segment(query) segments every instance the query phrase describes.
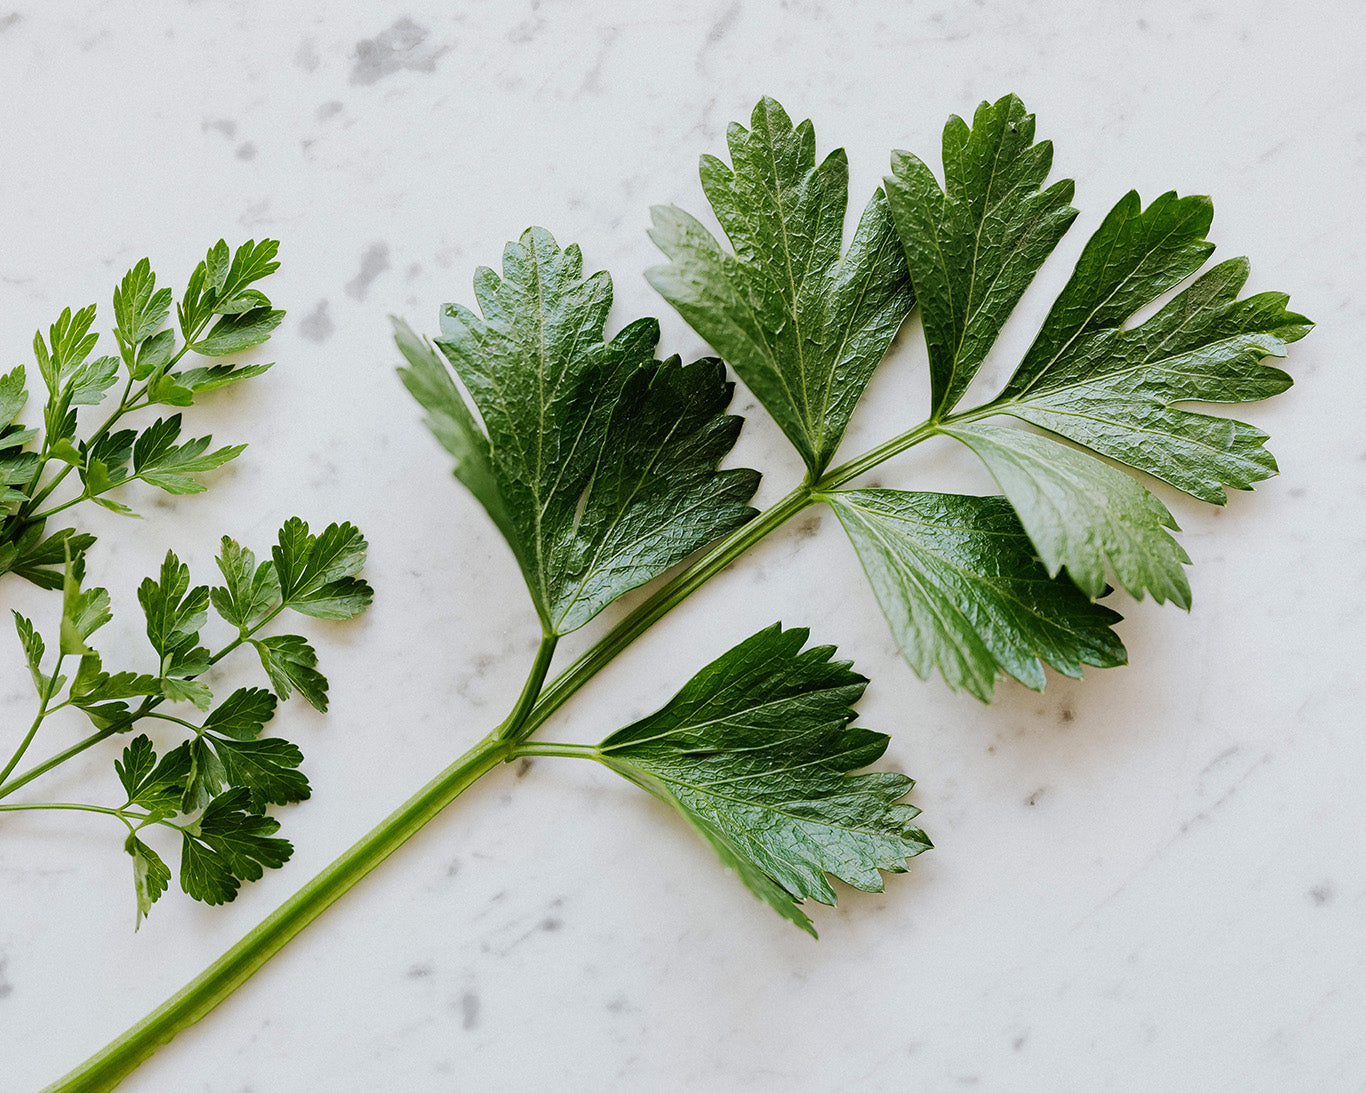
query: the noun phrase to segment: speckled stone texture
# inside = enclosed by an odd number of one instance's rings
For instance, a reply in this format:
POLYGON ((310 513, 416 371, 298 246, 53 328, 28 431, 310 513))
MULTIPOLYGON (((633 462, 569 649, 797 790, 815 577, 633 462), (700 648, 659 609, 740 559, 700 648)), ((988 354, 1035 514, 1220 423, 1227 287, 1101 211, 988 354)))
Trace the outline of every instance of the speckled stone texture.
MULTIPOLYGON (((1034 692, 1003 682, 991 707, 914 676, 901 660, 836 520, 813 514, 794 522, 669 618, 589 687, 552 727, 556 738, 592 741, 661 703, 696 667, 773 620, 810 627, 872 678, 861 718, 895 737, 885 763, 920 779, 912 797, 936 846, 878 896, 843 890, 838 910, 815 908, 819 945, 759 905, 667 809, 589 765, 542 759, 497 771, 343 901, 216 1013, 165 1049, 125 1086, 136 1093, 511 1090, 1357 1090, 1366 1085, 1366 931, 1363 562, 1366 527, 1366 442, 1362 442, 1366 126, 1360 109, 1366 18, 1345 2, 708 2, 112 3, 17 0, 0 8, 0 359, 7 370, 64 306, 98 301, 108 331, 110 288, 143 254, 175 285, 218 237, 283 240, 271 297, 291 313, 261 358, 280 362, 265 378, 209 399, 194 421, 249 450, 201 498, 140 495, 145 521, 82 515, 103 537, 90 576, 113 590, 116 616, 101 643, 141 642, 133 588, 171 546, 207 581, 222 532, 263 551, 285 517, 355 521, 370 537, 375 606, 359 623, 314 628, 334 690, 326 720, 293 701, 276 724, 304 750, 315 797, 283 814, 296 857, 225 908, 202 908, 172 890, 136 935, 130 867, 116 823, 95 817, 9 815, 0 821, 0 1089, 26 1092, 55 1078, 161 1001, 495 722, 515 698, 539 635, 512 560, 480 508, 460 491, 399 382, 386 314, 434 334, 443 301, 473 302, 471 276, 532 222, 616 278, 613 330, 644 313, 661 316, 664 352, 698 356, 705 348, 640 275, 660 258, 645 234, 652 203, 705 212, 695 164, 765 92, 815 124, 818 151, 848 148, 854 216, 901 147, 936 163, 944 118, 1017 91, 1056 146, 1054 177, 1076 177, 1080 217, 1011 320, 982 382, 1004 379, 1103 213, 1128 189, 1212 193, 1219 256, 1250 255, 1252 291, 1283 290, 1321 326, 1289 356, 1296 388, 1239 414, 1269 431, 1284 474, 1215 510, 1163 489, 1194 561, 1192 614, 1115 597, 1132 664, 1034 692)), ((871 388, 843 450, 851 454, 921 419, 928 391, 919 326, 912 320, 871 388)), ((779 498, 800 478, 800 461, 742 388, 734 408, 750 416, 732 464, 763 469, 760 504, 779 498)), ((940 443, 883 466, 866 485, 992 491, 968 454, 940 443)), ((17 642, 0 634, 0 747, 25 730, 33 704, 17 642)), ((117 788, 107 755, 52 778, 51 798, 106 801, 117 788)), ((52 622, 51 598, 3 580, 2 603, 52 622)), ((50 729, 53 749, 83 731, 75 720, 50 729)), ((565 641, 568 658, 600 630, 565 641)))

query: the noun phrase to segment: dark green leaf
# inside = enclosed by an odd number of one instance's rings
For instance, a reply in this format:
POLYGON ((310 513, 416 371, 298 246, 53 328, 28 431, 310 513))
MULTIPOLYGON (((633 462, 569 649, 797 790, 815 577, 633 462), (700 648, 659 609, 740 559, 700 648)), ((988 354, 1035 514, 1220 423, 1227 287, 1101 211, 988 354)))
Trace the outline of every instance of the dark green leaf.
POLYGON ((267 691, 259 688, 239 688, 217 706, 204 721, 202 729, 239 740, 252 740, 259 736, 264 726, 274 715, 276 707, 276 697, 267 691))
POLYGON ((153 815, 162 816, 174 815, 181 810, 181 802, 192 765, 189 742, 183 743, 170 751, 158 763, 150 738, 141 734, 123 749, 121 761, 115 760, 115 770, 128 797, 128 804, 140 806, 153 815))
POLYGON ((48 450, 51 457, 74 466, 80 466, 84 460, 80 451, 68 438, 61 438, 53 443, 48 450))
POLYGON ((1032 689, 1042 689, 1045 681, 1041 660, 1063 674, 1079 678, 1083 664, 1109 668, 1127 662, 1123 645, 1111 627, 1121 616, 1092 602, 1065 576, 1050 577, 1037 558, 1017 516, 1004 498, 878 490, 840 491, 826 496, 851 538, 903 654, 922 679, 937 668, 952 687, 966 689, 983 701, 990 701, 998 671, 1004 671, 1032 689))
POLYGON ((1178 527, 1168 508, 1129 475, 1065 445, 1017 428, 986 424, 950 427, 944 431, 968 445, 985 463, 1014 507, 1050 576, 1064 567, 1077 586, 1094 600, 1106 592, 1108 569, 1125 589, 1139 599, 1148 591, 1159 604, 1169 599, 1188 610, 1191 592, 1183 567, 1191 559, 1167 531, 1178 527))
POLYGON ((164 374, 155 378, 149 385, 148 398, 150 402, 164 405, 181 406, 189 406, 193 404, 194 392, 190 389, 182 386, 172 377, 164 374))
POLYGON ((60 636, 60 651, 65 655, 87 656, 93 653, 86 644, 86 639, 112 618, 109 595, 106 590, 99 588, 82 591, 77 571, 82 567, 77 563, 66 566, 60 636))
POLYGON ((121 283, 114 291, 113 304, 118 335, 124 345, 133 347, 151 337, 165 321, 169 313, 172 296, 170 289, 155 290, 155 277, 148 258, 142 258, 124 277, 121 283))
POLYGON ((170 701, 189 701, 202 711, 207 710, 212 702, 213 697, 211 689, 204 683, 196 679, 166 675, 160 681, 161 694, 170 701))
POLYGON ((84 363, 73 372, 66 389, 66 399, 69 406, 96 405, 103 401, 106 391, 117 381, 119 372, 119 359, 111 356, 102 356, 84 363))
POLYGON ((132 711, 128 702, 116 701, 91 705, 86 703, 78 703, 79 708, 85 713, 94 727, 100 730, 115 727, 120 731, 124 731, 131 726, 132 711))
POLYGON ((216 560, 226 582, 226 587, 214 587, 210 594, 215 609, 225 621, 244 630, 254 628, 280 604, 279 582, 274 565, 266 560, 257 565, 253 552, 241 546, 229 537, 223 536, 220 553, 216 560))
POLYGON ((133 857, 135 890, 137 901, 137 920, 138 926, 145 919, 151 907, 167 889, 171 875, 168 866, 154 851, 131 833, 125 843, 125 850, 133 857))
MULTIPOLYGON (((478 272, 475 286, 484 319, 455 304, 444 309, 440 345, 473 397, 488 432, 493 470, 513 534, 508 536, 544 625, 559 634, 578 628, 619 595, 653 578, 700 547, 740 525, 754 513, 744 503, 757 485, 757 474, 745 470, 716 471, 716 464, 732 446, 740 422, 723 414, 732 392, 717 361, 688 365, 652 359, 659 328, 654 320, 638 320, 604 343, 603 329, 611 303, 611 281, 604 272, 585 279, 578 247, 560 248, 544 229, 531 229, 505 250, 502 280, 487 268, 478 272)), ((447 423, 460 414, 453 405, 427 407, 447 423)))
POLYGON ((148 640, 164 661, 180 661, 196 643, 198 634, 207 618, 208 590, 206 586, 189 587, 189 567, 181 563, 169 550, 161 567, 159 581, 147 577, 139 587, 138 598, 146 615, 148 640))
POLYGON ((202 807, 225 785, 250 790, 252 811, 262 811, 267 804, 285 804, 306 799, 311 792, 306 777, 297 770, 304 757, 295 745, 281 739, 257 739, 264 725, 274 714, 277 699, 266 690, 242 688, 236 691, 211 712, 202 725, 203 735, 193 744, 194 772, 185 800, 186 809, 202 807))
POLYGON ((188 744, 191 761, 190 771, 186 782, 181 804, 182 811, 189 813, 206 807, 228 782, 225 770, 215 750, 211 748, 208 740, 201 736, 188 744))
POLYGON ((328 683, 324 676, 316 670, 316 653, 303 637, 295 635, 279 635, 253 641, 276 694, 282 699, 287 699, 294 688, 313 706, 321 712, 326 712, 328 683))
POLYGON ((81 447, 82 462, 88 466, 98 462, 103 463, 108 481, 117 484, 125 480, 128 474, 134 444, 138 438, 138 434, 132 430, 118 430, 104 435, 92 443, 81 447))
POLYGON ((122 760, 115 760, 114 764, 116 773, 131 803, 146 778, 155 767, 156 757, 151 740, 145 734, 141 734, 122 750, 122 760))
POLYGON ((231 298, 221 297, 214 309, 216 314, 225 315, 235 315, 263 308, 269 309, 271 304, 269 299, 260 291, 253 289, 248 289, 231 298))
POLYGON ((238 314, 228 314, 219 319, 207 336, 191 345, 190 349, 199 355, 215 357, 236 353, 265 342, 284 319, 285 311, 273 310, 267 307, 254 309, 238 314))
POLYGON ((172 450, 180 433, 183 415, 176 414, 168 418, 161 418, 143 430, 137 437, 132 449, 132 464, 135 469, 148 465, 154 465, 166 453, 172 450))
POLYGON ((273 366, 268 363, 251 365, 217 365, 190 369, 172 374, 169 378, 182 388, 194 394, 223 387, 236 382, 263 374, 273 366))
POLYGON ((456 385, 445 362, 425 339, 419 338, 402 319, 392 319, 396 344, 409 363, 409 367, 399 369, 399 375, 409 392, 427 413, 424 422, 437 440, 454 459, 453 472, 485 509, 508 542, 514 543, 519 535, 500 490, 489 441, 456 385))
POLYGON ((944 189, 922 160, 906 152, 893 153, 892 174, 885 181, 889 207, 904 249, 922 316, 930 359, 932 417, 937 419, 952 410, 965 392, 1016 303, 1078 213, 1070 205, 1074 184, 1068 179, 1041 190, 1052 163, 1052 142, 1033 143, 1035 122, 1018 98, 1010 94, 993 104, 981 103, 970 127, 959 117, 951 117, 943 134, 944 189))
POLYGON ((277 270, 280 264, 276 259, 279 247, 278 241, 268 239, 258 241, 250 240, 240 245, 235 251, 231 266, 218 294, 221 301, 234 301, 241 298, 248 286, 264 278, 277 270))
POLYGON ((223 793, 210 803, 198 821, 183 831, 180 883, 185 892, 200 901, 214 905, 233 901, 242 882, 258 880, 266 868, 278 868, 292 856, 292 845, 284 839, 273 837, 279 826, 277 821, 250 811, 250 791, 239 787, 223 793))
MULTIPOLYGON (((4 432, 15 420, 27 401, 26 375, 23 366, 18 366, 0 377, 0 437, 4 437, 4 432)), ((0 447, 7 447, 12 441, 0 441, 0 447)))
POLYGON ((330 582, 311 592, 290 600, 287 606, 291 609, 303 614, 318 618, 336 620, 349 619, 365 611, 373 600, 373 592, 369 584, 363 580, 347 577, 330 582))
POLYGON ((1284 371, 1260 363, 1268 355, 1284 356, 1286 345, 1309 331, 1309 320, 1286 310, 1286 296, 1270 293, 1237 300, 1249 272, 1245 259, 1230 260, 1210 270, 1146 322, 1125 329, 1132 314, 1197 270, 1214 248, 1205 239, 1213 213, 1209 198, 1163 194, 1145 210, 1132 191, 1117 204, 1085 247, 1075 271, 1001 398, 1002 410, 1153 475, 1205 501, 1222 505, 1227 487, 1242 489, 1276 473, 1276 462, 1264 446, 1266 434, 1242 422, 1174 408, 1181 401, 1246 402, 1278 394, 1293 382, 1284 371))
POLYGON ((145 380, 159 369, 167 365, 174 355, 176 342, 174 329, 165 329, 154 335, 142 344, 138 351, 132 374, 136 380, 145 380))
POLYGON ((17 611, 12 610, 16 628, 36 690, 41 697, 46 693, 50 678, 41 671, 41 663, 46 650, 42 636, 34 629, 32 622, 17 611))
POLYGON ((364 566, 367 544, 360 531, 349 523, 329 525, 319 536, 312 536, 305 522, 296 517, 286 522, 279 535, 278 545, 271 550, 282 601, 287 607, 310 616, 331 619, 346 619, 361 613, 369 606, 373 594, 369 585, 354 577, 364 566))
POLYGON ((1085 247, 1070 280, 1054 304, 1033 344, 1005 390, 1008 395, 1024 392, 1047 374, 1058 372, 1059 363, 1080 339, 1102 330, 1121 326, 1128 317, 1198 270, 1215 248, 1206 238, 1213 216, 1213 204, 1204 196, 1179 197, 1173 192, 1164 194, 1143 211, 1138 193, 1130 191, 1115 205, 1085 247))
MULTIPOLYGON (((275 271, 280 263, 274 260, 279 247, 276 241, 267 239, 259 242, 249 241, 238 247, 229 265, 227 245, 222 239, 210 250, 205 260, 192 274, 178 310, 180 329, 187 341, 226 303, 230 308, 243 297, 248 286, 275 271)), ((269 309, 257 306, 250 310, 263 313, 269 309)))
POLYGON ((895 773, 849 774, 881 757, 889 739, 882 734, 849 726, 856 715, 852 707, 868 682, 842 662, 832 662, 833 646, 802 649, 808 631, 774 626, 746 640, 700 671, 663 709, 609 736, 598 748, 600 761, 680 810, 756 894, 796 924, 814 934, 813 926, 797 905, 807 897, 832 905, 836 898, 826 873, 865 891, 883 890, 881 871, 904 872, 906 859, 930 848, 923 832, 911 825, 919 810, 900 802, 914 782, 895 773))
POLYGON ((225 240, 221 239, 208 250, 205 262, 204 288, 206 293, 216 298, 223 295, 223 289, 228 278, 230 252, 225 240))
POLYGON ((312 791, 306 776, 297 769, 304 758, 297 746, 282 739, 234 740, 217 737, 208 737, 216 752, 227 783, 250 790, 250 808, 260 812, 269 804, 289 804, 308 799, 312 791))
POLYGON ((140 435, 133 447, 132 462, 134 476, 173 494, 202 493, 206 487, 190 475, 212 470, 233 459, 245 449, 244 444, 207 451, 212 438, 208 436, 189 440, 182 444, 174 444, 180 434, 181 414, 156 421, 140 435))
POLYGON ((842 148, 816 164, 814 130, 809 120, 795 127, 778 102, 766 97, 753 110, 750 131, 735 123, 727 129, 732 165, 707 155, 701 160, 701 185, 735 252, 729 255, 698 221, 675 207, 655 207, 651 237, 672 263, 646 271, 650 282, 733 367, 799 450, 815 480, 830 462, 868 381, 915 301, 885 199, 879 190, 869 202, 846 255, 841 250, 848 191, 848 164, 842 148))
POLYGON ((50 393, 55 400, 70 374, 85 361, 97 342, 99 335, 88 333, 96 314, 95 304, 74 312, 69 308, 64 309, 56 322, 50 327, 48 343, 44 344, 40 331, 35 336, 34 348, 41 374, 50 393))
POLYGON ((40 464, 37 452, 12 451, 7 454, 0 454, 0 516, 15 513, 29 498, 29 487, 40 464))
POLYGON ((65 567, 69 558, 74 565, 95 541, 95 536, 87 534, 77 534, 70 528, 59 530, 46 538, 42 537, 43 527, 42 522, 28 525, 17 542, 0 546, 0 552, 11 547, 13 556, 6 567, 0 567, 0 573, 7 569, 43 588, 55 589, 63 587, 65 567))
POLYGON ((89 712, 97 703, 109 703, 126 698, 161 694, 160 682, 156 677, 126 671, 110 674, 103 671, 99 655, 91 653, 83 657, 78 671, 72 682, 70 694, 73 704, 89 712))
POLYGON ((69 407, 66 397, 62 396, 49 400, 44 412, 43 427, 51 444, 56 445, 75 436, 77 427, 77 411, 69 407))

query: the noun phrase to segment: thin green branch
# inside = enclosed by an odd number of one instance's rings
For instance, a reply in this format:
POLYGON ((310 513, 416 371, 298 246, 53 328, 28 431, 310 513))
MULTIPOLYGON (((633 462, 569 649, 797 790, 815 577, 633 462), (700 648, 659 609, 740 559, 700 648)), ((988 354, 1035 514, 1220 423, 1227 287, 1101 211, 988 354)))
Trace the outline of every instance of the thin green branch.
MULTIPOLYGON (((312 921, 486 773, 514 758, 533 755, 600 758, 596 747, 526 739, 613 658, 671 610, 777 528, 818 500, 805 483, 710 549, 657 590, 566 669, 547 688, 543 685, 559 637, 545 632, 526 683, 509 718, 297 892, 191 983, 88 1061, 49 1088, 48 1093, 109 1088, 131 1072, 182 1029, 199 1020, 231 994, 312 921)), ((933 433, 924 426, 880 450, 880 461, 933 433)), ((826 489, 868 468, 855 461, 825 475, 821 483, 826 489)))
POLYGON ((597 746, 532 740, 522 742, 516 746, 510 758, 542 756, 579 758, 601 760, 601 752, 597 746))
POLYGON ((514 741, 524 737, 523 726, 541 693, 559 637, 556 633, 544 631, 531 669, 522 691, 509 716, 494 734, 497 738, 514 741))
POLYGON ((43 811, 51 810, 88 812, 113 816, 126 822, 130 817, 139 820, 147 818, 144 814, 127 813, 126 810, 88 804, 65 802, 47 802, 39 803, 0 804, 0 812, 43 811))
POLYGON ((523 725, 522 739, 528 737, 598 672, 657 621, 773 531, 814 502, 809 487, 803 485, 722 540, 677 574, 619 622, 602 638, 557 676, 543 692, 523 725))
MULTIPOLYGON (((146 716, 153 716, 153 712, 164 700, 164 696, 147 696, 138 707, 111 725, 97 731, 19 776, 7 781, 33 734, 33 729, 18 754, 0 774, 0 799, 7 797, 22 786, 113 735, 131 730, 136 722, 146 716)), ((208 667, 213 666, 264 628, 284 610, 285 605, 281 604, 251 628, 241 630, 237 636, 209 658, 208 667)), ((178 722, 200 733, 200 727, 184 721, 178 722)), ((39 715, 39 720, 53 712, 60 707, 54 707, 39 715)), ((174 716, 155 714, 165 720, 178 721, 174 716)))
POLYGON ((131 727, 131 715, 126 727, 120 722, 118 726, 101 729, 9 781, 0 783, 0 799, 8 796, 36 778, 112 736, 131 727))
POLYGON ((171 723, 177 724, 192 731, 197 735, 202 733, 202 727, 191 722, 167 713, 157 711, 153 709, 149 709, 143 716, 150 718, 161 720, 171 723))
POLYGON ((32 724, 12 756, 0 773, 0 785, 2 785, 21 760, 34 739, 41 724, 49 712, 48 708, 53 696, 65 654, 59 652, 52 674, 48 678, 41 697, 38 711, 32 724))
POLYGON ((512 745, 490 733, 293 895, 195 979, 137 1024, 48 1089, 47 1093, 68 1093, 111 1089, 179 1031, 200 1020, 256 973, 280 949, 486 773, 506 762, 512 745))

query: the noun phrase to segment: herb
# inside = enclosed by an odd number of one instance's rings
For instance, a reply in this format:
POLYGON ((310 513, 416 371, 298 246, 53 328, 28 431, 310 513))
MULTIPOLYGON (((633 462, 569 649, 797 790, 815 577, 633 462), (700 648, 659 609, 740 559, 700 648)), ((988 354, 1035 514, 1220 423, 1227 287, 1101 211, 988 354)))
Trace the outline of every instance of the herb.
MULTIPOLYGON (((481 268, 474 281, 481 315, 451 304, 434 347, 397 322, 404 382, 426 411, 428 424, 518 560, 543 631, 540 648, 508 717, 163 1007, 59 1085, 118 1080, 177 1030, 213 1007, 342 894, 484 774, 522 755, 570 756, 597 762, 676 808, 762 901, 812 933, 802 901, 834 902, 831 876, 872 891, 929 845, 905 796, 911 779, 889 772, 856 773, 882 756, 888 738, 850 723, 866 681, 824 645, 805 649, 807 631, 770 626, 700 669, 662 709, 591 746, 542 740, 535 733, 592 676, 674 606, 801 510, 828 503, 846 528, 910 665, 988 701, 1001 673, 1040 689, 1046 664, 1066 674, 1125 662, 1112 608, 1098 604, 1112 579, 1137 597, 1190 602, 1174 518, 1138 479, 1099 454, 1216 503, 1276 470, 1257 429, 1178 407, 1191 400, 1249 401, 1281 391, 1289 379, 1261 362, 1310 329, 1276 294, 1237 300, 1244 264, 1217 265, 1143 324, 1130 317, 1196 272, 1209 256, 1207 200, 1166 195, 1145 208, 1130 194, 1104 222, 1013 377, 997 397, 964 410, 959 406, 1015 304, 1074 217, 1071 182, 1046 185, 1052 150, 1011 95, 945 128, 943 185, 918 158, 896 152, 884 190, 873 196, 847 249, 841 238, 849 178, 841 151, 816 162, 814 131, 767 98, 729 134, 730 164, 704 157, 702 182, 730 249, 680 209, 655 209, 653 236, 668 260, 647 277, 748 385, 804 458, 806 478, 770 510, 748 511, 755 472, 717 469, 737 431, 720 362, 656 360, 657 325, 642 319, 606 336, 611 287, 606 273, 583 277, 580 253, 534 228, 506 248, 502 275, 481 268), (933 397, 927 419, 860 456, 831 466, 854 409, 901 323, 918 301, 924 322, 933 397), (981 457, 1002 487, 1002 498, 852 487, 866 471, 936 435, 957 439, 981 457), (588 623, 605 605, 701 550, 547 683, 559 637, 588 623)), ((148 889, 167 881, 149 868, 148 889)))
POLYGON ((116 428, 124 419, 155 404, 189 407, 201 393, 261 374, 271 366, 225 362, 181 368, 186 353, 217 359, 264 342, 284 317, 255 285, 276 269, 276 242, 246 243, 232 254, 221 240, 193 272, 170 327, 172 292, 159 288, 146 258, 129 271, 113 294, 118 356, 95 357, 94 306, 66 312, 33 345, 47 394, 40 429, 15 424, 28 399, 23 368, 0 378, 1 569, 63 593, 51 639, 19 612, 12 613, 37 696, 37 713, 0 771, 0 811, 65 810, 111 816, 123 824, 132 865, 138 925, 169 886, 172 873, 154 843, 180 850, 180 887, 194 898, 215 905, 233 900, 241 884, 285 863, 293 850, 265 809, 306 799, 311 792, 297 745, 262 733, 293 689, 320 711, 327 708, 327 684, 305 637, 263 633, 285 609, 328 620, 353 617, 369 606, 371 590, 357 575, 367 547, 357 528, 334 524, 315 537, 301 519, 287 521, 269 560, 257 564, 253 553, 225 536, 218 562, 224 586, 191 585, 190 570, 173 553, 136 589, 152 654, 140 667, 110 672, 91 641, 113 615, 108 591, 84 586, 85 560, 96 539, 71 527, 47 532, 47 519, 87 500, 126 516, 133 510, 110 493, 136 479, 175 495, 202 492, 201 475, 238 456, 245 445, 212 449, 209 436, 181 441, 181 413, 156 419, 139 430, 116 428), (159 753, 148 731, 133 737, 112 762, 119 789, 109 804, 4 800, 45 774, 114 736, 145 728, 165 742, 168 725, 187 735, 159 753), (254 647, 271 688, 242 687, 218 701, 204 677, 231 653, 254 647), (94 731, 75 744, 16 774, 47 721, 66 709, 82 714, 94 731), (121 382, 122 390, 102 422, 82 438, 77 407, 98 407, 121 382), (230 637, 213 653, 203 643, 210 607, 230 627, 230 637), (74 469, 82 487, 54 498, 74 469))
POLYGON ((160 418, 140 430, 115 428, 134 413, 158 405, 189 408, 202 393, 262 374, 271 365, 222 363, 181 366, 188 353, 211 361, 263 343, 284 317, 254 285, 278 268, 276 241, 248 241, 231 254, 221 239, 194 271, 176 309, 176 327, 165 327, 174 300, 170 288, 159 288, 146 257, 125 275, 113 295, 117 354, 92 357, 99 335, 91 332, 97 308, 65 309, 46 335, 36 332, 33 348, 46 393, 40 426, 26 427, 16 422, 29 397, 25 368, 19 366, 0 378, 0 573, 13 572, 47 588, 61 587, 66 558, 76 561, 94 542, 93 536, 68 528, 47 532, 47 520, 87 500, 125 516, 133 510, 109 494, 136 479, 173 494, 200 493, 206 488, 196 476, 238 457, 245 445, 211 448, 211 436, 181 440, 182 414, 160 418), (83 439, 79 434, 82 409, 102 406, 121 385, 114 407, 83 439), (82 488, 58 493, 74 469, 82 488))
POLYGON ((867 680, 851 671, 848 662, 832 661, 833 646, 802 649, 808 631, 774 626, 743 642, 700 671, 661 711, 607 737, 590 756, 680 810, 758 897, 814 936, 814 927, 797 905, 805 898, 835 904, 827 873, 865 891, 882 891, 881 870, 905 872, 905 861, 930 847, 924 833, 910 825, 920 810, 900 802, 914 783, 902 774, 846 775, 879 759, 890 739, 884 734, 848 727, 867 680))

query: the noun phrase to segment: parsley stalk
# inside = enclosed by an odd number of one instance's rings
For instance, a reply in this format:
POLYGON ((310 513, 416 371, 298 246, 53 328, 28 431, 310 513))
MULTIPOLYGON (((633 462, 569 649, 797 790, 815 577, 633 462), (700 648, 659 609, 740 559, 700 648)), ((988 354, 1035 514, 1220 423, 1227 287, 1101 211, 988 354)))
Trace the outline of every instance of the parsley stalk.
POLYGON ((275 953, 432 819, 474 782, 510 757, 514 746, 490 733, 301 888, 196 978, 99 1052, 49 1087, 48 1093, 107 1090, 129 1075, 175 1034, 200 1020, 256 973, 275 953))
POLYGON ((914 783, 898 772, 855 773, 883 755, 888 737, 850 724, 866 682, 826 646, 803 649, 807 632, 770 626, 706 665, 660 710, 590 746, 529 739, 574 694, 666 613, 809 505, 828 503, 849 535, 901 649, 914 669, 988 701, 1002 675, 1042 690, 1045 664, 1069 676, 1126 661, 1115 612, 1096 602, 1115 584, 1136 596, 1190 604, 1174 517, 1123 465, 1215 504, 1277 471, 1259 429, 1180 408, 1183 402, 1251 402, 1286 389, 1289 375, 1261 364, 1311 327, 1274 292, 1239 300, 1248 267, 1237 258, 1203 273, 1147 320, 1133 316, 1197 273, 1211 252, 1209 199, 1125 195, 1100 227, 1006 388, 979 408, 957 409, 1016 304, 1075 216, 1070 180, 1047 184, 1053 152, 1018 99, 1009 96, 945 127, 943 184, 923 161, 899 151, 845 246, 848 165, 841 149, 816 162, 814 132, 767 98, 727 134, 731 163, 704 156, 700 181, 731 249, 683 209, 655 208, 651 235, 668 260, 645 276, 719 356, 692 363, 655 359, 659 324, 643 318, 606 337, 613 288, 605 272, 584 276, 581 251, 534 227, 505 249, 501 274, 481 268, 474 285, 482 316, 456 303, 443 309, 439 350, 396 321, 405 382, 464 483, 505 538, 521 569, 544 636, 510 716, 338 858, 174 997, 51 1089, 109 1089, 180 1029, 202 1018, 308 924, 486 773, 522 755, 593 758, 678 810, 759 899, 813 935, 802 901, 835 902, 828 875, 870 892, 930 845, 904 798, 914 783), (929 355, 931 406, 926 422, 837 467, 829 468, 867 384, 912 308, 919 307, 929 355), (796 447, 808 470, 803 483, 761 514, 747 507, 758 472, 718 469, 738 431, 723 358, 796 447), (941 433, 967 446, 1000 484, 1000 498, 844 487, 883 461, 941 433), (557 639, 688 557, 696 556, 547 684, 557 639), (1013 417, 1038 431, 986 421, 1013 417))
POLYGON ((47 1089, 51 1093, 106 1089, 124 1078, 179 1032, 203 1018, 250 978, 299 933, 487 773, 524 755, 598 756, 598 748, 528 739, 570 698, 630 644, 711 579, 800 512, 819 500, 818 490, 832 487, 933 434, 924 426, 903 436, 866 467, 861 459, 829 471, 816 486, 804 483, 708 550, 669 580, 547 685, 545 681, 558 638, 544 633, 522 692, 507 718, 332 862, 186 986, 86 1062, 47 1089))
POLYGON ((35 737, 43 721, 52 710, 50 706, 57 689, 57 685, 64 656, 59 656, 56 667, 43 690, 38 711, 33 722, 10 759, 0 771, 0 797, 6 795, 2 785, 20 761, 35 737))

